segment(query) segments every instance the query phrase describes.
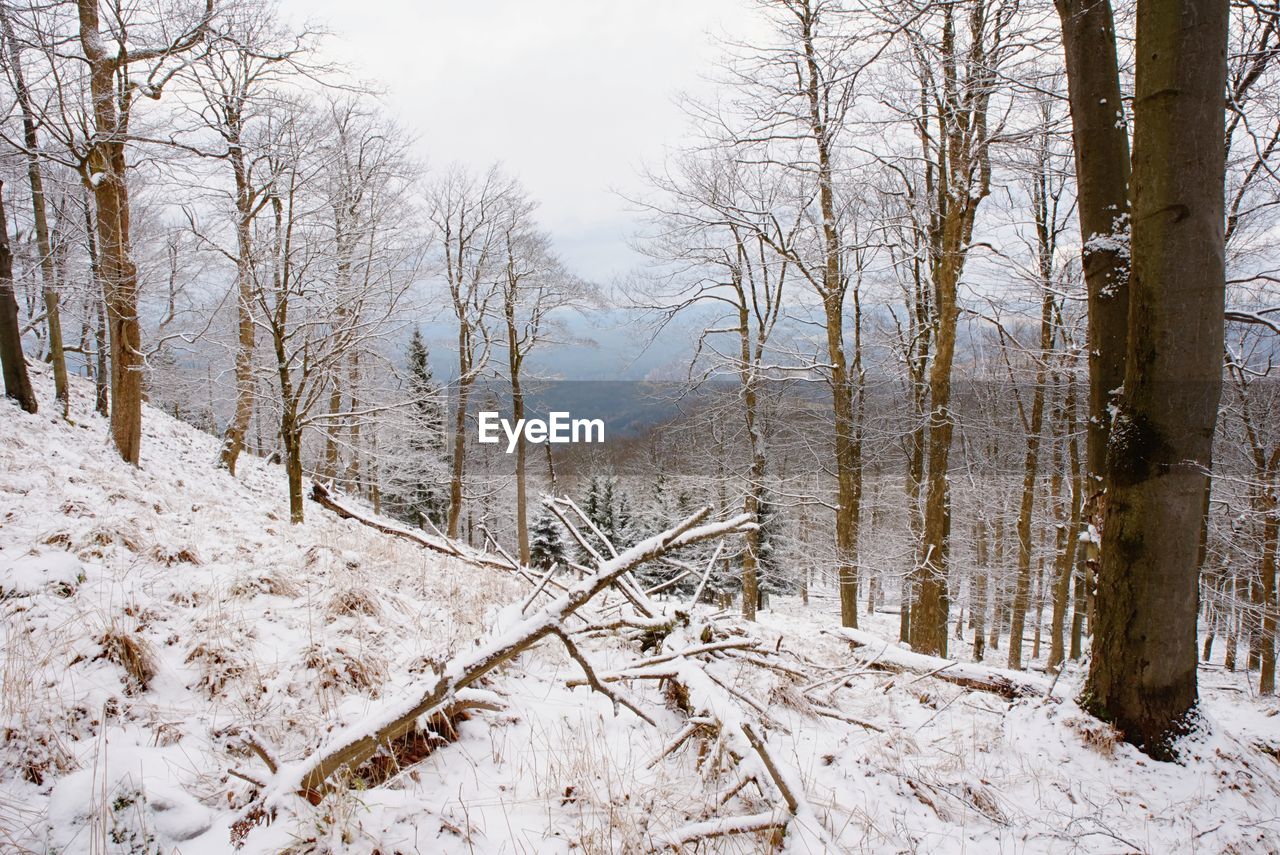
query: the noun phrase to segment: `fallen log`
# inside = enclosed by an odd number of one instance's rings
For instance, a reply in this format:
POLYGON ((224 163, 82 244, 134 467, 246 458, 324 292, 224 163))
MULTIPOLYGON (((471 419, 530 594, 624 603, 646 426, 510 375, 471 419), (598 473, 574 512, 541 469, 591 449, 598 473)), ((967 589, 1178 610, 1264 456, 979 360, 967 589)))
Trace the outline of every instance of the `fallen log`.
POLYGON ((866 667, 875 670, 913 673, 934 678, 970 689, 997 694, 1008 699, 1042 697, 1048 694, 1048 685, 1035 677, 1021 672, 995 668, 912 652, 876 635, 856 629, 842 628, 835 630, 826 630, 829 634, 847 641, 852 647, 873 653, 874 658, 867 662, 866 667))
POLYGON ((701 542, 746 531, 754 524, 746 513, 725 521, 700 525, 711 510, 705 507, 669 530, 640 542, 600 566, 596 573, 570 586, 567 591, 533 615, 515 622, 511 627, 475 649, 457 655, 443 664, 436 681, 405 698, 388 700, 366 718, 341 729, 303 760, 282 766, 267 783, 263 793, 241 812, 232 826, 232 842, 242 843, 251 827, 269 818, 282 800, 296 793, 316 805, 330 792, 329 779, 342 768, 356 769, 381 747, 411 731, 421 717, 433 715, 457 699, 484 700, 470 687, 486 674, 551 635, 564 636, 563 621, 635 567, 675 550, 701 542))
MULTIPOLYGON (((343 519, 352 520, 387 535, 410 541, 427 550, 459 559, 466 562, 506 572, 512 572, 512 565, 500 557, 487 554, 447 539, 434 537, 422 532, 362 514, 340 503, 321 482, 313 482, 310 499, 343 519)), ((529 577, 530 582, 537 581, 529 577)))

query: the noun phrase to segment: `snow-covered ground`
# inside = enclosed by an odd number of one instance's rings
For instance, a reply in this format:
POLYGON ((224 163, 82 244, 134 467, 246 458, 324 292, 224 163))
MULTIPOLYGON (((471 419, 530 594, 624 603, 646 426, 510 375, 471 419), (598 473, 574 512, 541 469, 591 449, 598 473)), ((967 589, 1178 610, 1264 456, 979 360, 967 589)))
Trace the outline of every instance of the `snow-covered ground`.
MULTIPOLYGON (((46 376, 35 374, 43 408, 34 417, 0 401, 0 631, 3 635, 3 685, 0 689, 0 851, 69 852, 230 852, 229 825, 256 788, 228 770, 263 780, 269 771, 245 744, 255 738, 283 763, 302 757, 338 725, 356 722, 377 702, 398 698, 432 676, 431 663, 478 643, 503 607, 529 593, 526 585, 507 575, 436 556, 308 504, 306 524, 289 525, 283 470, 258 459, 243 458, 238 480, 213 467, 218 441, 155 411, 145 413, 142 467, 125 467, 112 452, 86 386, 76 385, 72 424, 57 419, 46 376)), ((779 599, 749 628, 797 677, 728 657, 707 665, 725 683, 760 704, 772 754, 794 772, 840 850, 854 852, 1280 852, 1280 703, 1254 697, 1244 677, 1212 668, 1201 672, 1206 730, 1186 741, 1183 764, 1153 763, 1080 712, 1073 700, 1083 675, 1069 668, 1056 682, 1032 671, 1052 695, 1012 701, 922 675, 873 670, 874 645, 856 650, 832 632, 834 608, 779 599), (813 715, 814 700, 879 729, 813 715)), ((501 668, 486 687, 503 698, 503 711, 479 713, 459 727, 459 737, 377 787, 351 786, 313 807, 298 798, 248 835, 243 852, 463 853, 626 852, 653 849, 667 831, 712 817, 770 810, 762 790, 742 790, 730 809, 716 810, 726 785, 693 743, 654 763, 685 721, 652 684, 634 687, 656 727, 583 687, 565 686, 582 672, 558 644, 550 640, 501 668)), ((620 639, 595 639, 581 644, 602 670, 637 657, 620 639)), ((697 851, 768 852, 766 835, 737 835, 703 841, 697 851)), ((892 639, 897 616, 873 615, 863 628, 892 639)), ((804 852, 805 834, 788 834, 783 845, 804 852)))

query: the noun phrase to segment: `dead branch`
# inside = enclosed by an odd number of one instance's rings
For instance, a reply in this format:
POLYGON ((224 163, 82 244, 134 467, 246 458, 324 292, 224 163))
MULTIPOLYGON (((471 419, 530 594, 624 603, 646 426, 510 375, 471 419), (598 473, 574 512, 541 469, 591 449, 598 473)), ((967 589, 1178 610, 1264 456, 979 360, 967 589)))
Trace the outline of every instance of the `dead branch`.
POLYGON ((706 507, 661 534, 637 543, 600 567, 594 575, 573 585, 562 596, 502 634, 475 649, 462 653, 445 663, 437 680, 408 697, 384 702, 372 715, 339 730, 306 758, 275 773, 265 792, 241 812, 232 829, 232 841, 242 841, 250 826, 270 816, 282 799, 295 792, 317 804, 330 791, 329 779, 342 768, 355 769, 386 744, 410 731, 421 716, 433 714, 456 700, 489 702, 489 693, 465 692, 485 675, 552 634, 563 632, 563 621, 633 568, 685 546, 746 531, 753 524, 746 513, 718 523, 701 524, 711 510, 706 507))
POLYGON ((591 689, 605 696, 613 703, 615 715, 617 714, 619 705, 624 706, 651 726, 656 726, 656 723, 633 702, 622 693, 611 689, 598 679, 592 666, 567 633, 557 630, 553 633, 561 640, 570 656, 576 661, 583 670, 587 683, 591 689))
POLYGON ((792 817, 786 811, 775 810, 750 815, 726 818, 719 818, 690 824, 665 834, 660 838, 660 846, 676 850, 687 844, 722 836, 769 831, 784 831, 792 817))
POLYGON ((908 672, 934 678, 973 690, 993 693, 1009 699, 1045 696, 1047 688, 1041 681, 1029 675, 1013 671, 1002 670, 907 651, 884 639, 861 630, 841 628, 826 632, 849 642, 852 647, 878 650, 877 658, 867 665, 869 669, 896 672, 908 672))
MULTIPOLYGON (((438 538, 357 512, 339 503, 326 487, 319 482, 313 482, 311 494, 311 499, 341 518, 355 521, 387 535, 410 541, 427 550, 452 557, 468 563, 506 572, 513 571, 512 563, 497 556, 490 555, 459 544, 446 538, 438 538)), ((531 584, 536 581, 526 573, 522 574, 531 584)), ((514 567, 519 572, 519 564, 514 567)))

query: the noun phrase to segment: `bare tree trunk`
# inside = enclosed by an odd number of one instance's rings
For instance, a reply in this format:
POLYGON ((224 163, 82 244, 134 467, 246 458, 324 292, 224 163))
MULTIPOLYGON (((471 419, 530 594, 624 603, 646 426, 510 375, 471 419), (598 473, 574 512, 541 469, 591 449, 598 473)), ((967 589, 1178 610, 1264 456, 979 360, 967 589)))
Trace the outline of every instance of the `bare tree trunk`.
MULTIPOLYGON (((925 414, 923 410, 924 392, 921 386, 916 394, 917 412, 916 426, 911 432, 909 449, 906 488, 908 502, 909 526, 913 543, 920 543, 923 535, 923 517, 920 502, 924 468, 925 414)), ((914 585, 916 574, 914 569, 901 581, 899 635, 899 641, 909 642, 911 637, 912 607, 915 597, 914 585)))
POLYGON ((1090 388, 1086 459, 1088 508, 1090 515, 1104 486, 1107 444, 1111 421, 1109 409, 1112 393, 1123 385, 1129 309, 1129 188, 1130 152, 1120 88, 1113 15, 1110 0, 1055 0, 1061 21, 1075 155, 1079 219, 1082 241, 1082 263, 1088 297, 1088 357, 1090 388))
POLYGON ((1092 584, 1092 575, 1084 555, 1085 550, 1080 547, 1077 534, 1077 554, 1075 570, 1072 581, 1073 606, 1069 657, 1073 660, 1079 660, 1083 654, 1083 639, 1089 599, 1088 589, 1092 584))
MULTIPOLYGON (((287 298, 281 286, 278 292, 284 308, 276 307, 280 317, 273 329, 273 340, 281 396, 280 401, 281 411, 280 436, 284 452, 284 463, 287 475, 291 523, 300 525, 304 520, 304 512, 302 478, 302 426, 299 420, 297 391, 294 383, 288 358, 283 319, 287 316, 287 298)), ((279 217, 279 210, 277 206, 277 222, 279 217)))
MULTIPOLYGON (((1060 530, 1062 534, 1055 563, 1052 614, 1052 635, 1048 666, 1054 669, 1063 663, 1065 655, 1065 621, 1072 576, 1075 567, 1082 519, 1083 480, 1078 442, 1075 436, 1076 404, 1076 389, 1074 381, 1069 381, 1062 422, 1061 434, 1067 436, 1070 479, 1070 499, 1069 518, 1060 530)), ((1072 658, 1077 658, 1079 645, 1078 628, 1081 616, 1078 596, 1072 627, 1072 658)))
POLYGON ((253 294, 252 247, 251 227, 253 218, 247 171, 237 139, 232 145, 231 158, 236 183, 237 291, 237 345, 234 370, 236 389, 236 401, 234 411, 225 433, 219 456, 219 464, 234 477, 238 458, 243 449, 254 408, 254 385, 253 367, 255 344, 255 329, 252 311, 253 294))
POLYGON ((130 205, 126 180, 125 137, 115 102, 117 59, 109 55, 99 32, 98 0, 77 0, 81 46, 88 63, 95 132, 95 139, 88 158, 87 175, 95 200, 101 272, 105 292, 111 344, 110 425, 113 442, 124 462, 139 464, 143 392, 141 337, 137 308, 138 285, 136 268, 131 257, 130 228, 130 205))
POLYGON ((836 209, 831 151, 833 129, 829 124, 822 72, 819 67, 815 42, 816 11, 807 2, 798 7, 800 31, 805 60, 804 85, 809 111, 809 131, 816 148, 818 194, 822 221, 824 264, 821 283, 834 416, 837 505, 835 511, 836 557, 843 627, 857 627, 857 549, 861 483, 861 459, 854 414, 853 383, 844 346, 844 300, 847 286, 842 268, 841 227, 836 209))
POLYGON ((1132 254, 1128 349, 1123 397, 1114 423, 1108 458, 1109 480, 1093 656, 1083 698, 1087 709, 1116 726, 1128 740, 1155 758, 1172 759, 1172 740, 1188 728, 1197 697, 1196 619, 1198 612, 1199 545, 1205 477, 1210 469, 1214 428, 1221 394, 1225 281, 1224 244, 1224 109, 1228 5, 1224 0, 1139 0, 1137 24, 1132 254))
POLYGON ((755 525, 744 533, 745 546, 742 562, 742 614, 745 619, 755 621, 757 614, 757 607, 760 597, 758 566, 760 541, 759 521, 766 466, 766 458, 758 410, 758 397, 756 367, 758 360, 752 358, 748 305, 744 300, 739 303, 741 375, 743 396, 744 417, 751 457, 749 480, 744 501, 744 511, 755 525))
POLYGON ((1276 580, 1277 564, 1277 540, 1280 533, 1280 520, 1277 516, 1276 501, 1273 491, 1269 490, 1264 500, 1266 504, 1263 528, 1263 540, 1261 556, 1259 562, 1259 586, 1262 596, 1262 614, 1259 629, 1259 693, 1263 695, 1275 695, 1276 659, 1277 604, 1276 580))
MULTIPOLYGON (((530 547, 528 523, 527 476, 527 445, 523 431, 517 436, 516 457, 516 512, 517 534, 520 562, 527 567, 530 562, 530 547)), ((513 420, 517 424, 525 417, 525 401, 520 379, 519 366, 511 373, 512 406, 513 420)))
POLYGON ((1241 583, 1240 577, 1232 570, 1232 579, 1227 585, 1233 589, 1232 595, 1228 599, 1228 610, 1226 619, 1227 627, 1227 633, 1225 642, 1224 669, 1232 673, 1236 668, 1237 653, 1239 641, 1238 632, 1240 626, 1237 613, 1237 604, 1240 600, 1241 593, 1240 589, 1241 583))
MULTIPOLYGON (((1043 285, 1040 344, 1036 377, 1027 432, 1023 487, 1017 524, 1018 546, 1018 571, 1013 606, 1008 661, 1008 666, 1013 669, 1022 668, 1022 641, 1031 583, 1032 539, 1031 530, 1046 392, 1047 363, 1054 339, 1053 318, 1054 302, 1053 295, 1046 280, 1043 285)), ((1042 252, 1048 248, 1042 243, 1042 252)))
POLYGON ((25 359, 22 351, 21 334, 18 319, 18 307, 12 285, 12 254, 10 248, 3 199, 3 182, 0 182, 0 359, 2 363, 6 395, 16 400, 21 407, 29 413, 37 412, 38 405, 28 377, 25 359))
POLYGON ((452 540, 459 536, 459 525, 464 497, 463 490, 465 471, 466 437, 466 413, 472 380, 464 362, 463 371, 459 377, 455 402, 453 433, 453 451, 451 464, 450 501, 447 522, 447 534, 452 540))
POLYGON ((337 476, 339 454, 337 437, 341 421, 339 415, 342 409, 342 400, 343 394, 340 380, 341 372, 336 370, 330 381, 330 390, 327 413, 328 417, 325 427, 325 448, 322 465, 320 469, 320 477, 332 482, 337 476))
POLYGON ((1005 517, 999 513, 994 520, 994 566, 995 572, 992 588, 992 614, 987 646, 992 650, 998 650, 1000 638, 1008 612, 1007 585, 1004 578, 1005 562, 1005 517))
POLYGON ((108 348, 108 339, 106 325, 105 294, 102 282, 93 213, 86 193, 83 202, 87 253, 89 262, 92 300, 96 322, 95 327, 95 361, 94 365, 95 411, 104 418, 109 417, 109 387, 107 358, 108 348))
POLYGON ((980 517, 975 521, 976 567, 976 577, 973 581, 972 600, 970 608, 970 621, 973 634, 973 656, 975 661, 982 662, 985 654, 986 609, 987 611, 989 565, 990 555, 986 521, 980 517))
POLYGON ((914 582, 910 640, 913 650, 929 655, 947 656, 946 624, 949 607, 947 577, 951 516, 948 471, 954 423, 949 407, 958 308, 955 295, 960 272, 949 262, 937 287, 936 311, 938 320, 933 345, 934 354, 929 373, 930 412, 928 422, 927 474, 925 483, 924 526, 920 561, 914 582))
POLYGON ((26 150, 27 170, 31 192, 35 234, 43 285, 43 295, 48 333, 49 354, 54 374, 56 399, 61 405, 63 417, 67 417, 69 410, 68 382, 60 317, 58 284, 49 232, 43 182, 39 159, 37 125, 24 75, 19 46, 13 35, 6 4, 0 2, 0 24, 6 41, 16 96, 22 113, 23 139, 26 150))

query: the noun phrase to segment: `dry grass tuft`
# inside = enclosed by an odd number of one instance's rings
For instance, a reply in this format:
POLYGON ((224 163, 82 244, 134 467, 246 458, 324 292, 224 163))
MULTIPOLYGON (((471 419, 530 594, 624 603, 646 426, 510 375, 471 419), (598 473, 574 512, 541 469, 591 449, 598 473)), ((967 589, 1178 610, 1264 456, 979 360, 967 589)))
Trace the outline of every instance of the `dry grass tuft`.
POLYGON ((313 644, 304 652, 303 663, 305 667, 314 671, 319 679, 318 685, 321 690, 332 691, 355 691, 367 693, 371 697, 377 698, 388 675, 387 666, 384 660, 372 653, 352 654, 342 646, 327 647, 313 644))
POLYGON ((789 679, 781 679, 776 682, 769 692, 769 701, 771 705, 776 705, 799 711, 808 714, 812 714, 813 705, 799 690, 795 683, 789 679))
POLYGON ((83 560, 100 559, 106 557, 111 546, 119 546, 135 554, 143 554, 145 550, 141 545, 141 540, 137 533, 118 525, 112 526, 103 524, 94 527, 73 542, 68 542, 77 556, 83 560))
POLYGON ((211 698, 221 695, 229 683, 243 676, 246 671, 245 663, 228 645, 216 643, 198 643, 191 650, 185 660, 186 664, 194 664, 199 670, 201 674, 192 688, 200 689, 211 698))
POLYGON ((381 609, 371 594, 365 590, 358 588, 349 588, 336 592, 330 600, 327 608, 328 614, 332 617, 362 615, 372 617, 380 616, 381 609))
POLYGON ((232 584, 229 590, 229 595, 238 598, 248 599, 262 594, 280 596, 290 598, 296 598, 300 593, 298 586, 279 572, 271 574, 265 574, 241 577, 232 584))
POLYGON ((150 554, 155 561, 169 567, 179 564, 187 564, 199 567, 203 563, 193 549, 184 547, 185 548, 176 549, 170 546, 158 544, 152 548, 150 554))
POLYGON ((124 690, 126 694, 132 696, 145 691, 156 674, 154 659, 149 646, 145 639, 135 632, 125 632, 113 624, 96 640, 103 650, 99 656, 122 667, 126 675, 124 690))
POLYGON ((1092 749, 1105 758, 1112 758, 1121 739, 1118 731, 1109 724, 1089 717, 1076 717, 1063 722, 1069 727, 1077 731, 1080 735, 1084 745, 1092 749))

